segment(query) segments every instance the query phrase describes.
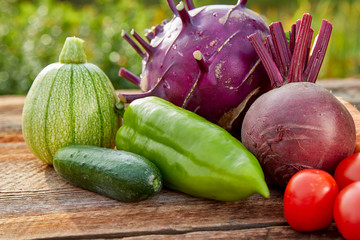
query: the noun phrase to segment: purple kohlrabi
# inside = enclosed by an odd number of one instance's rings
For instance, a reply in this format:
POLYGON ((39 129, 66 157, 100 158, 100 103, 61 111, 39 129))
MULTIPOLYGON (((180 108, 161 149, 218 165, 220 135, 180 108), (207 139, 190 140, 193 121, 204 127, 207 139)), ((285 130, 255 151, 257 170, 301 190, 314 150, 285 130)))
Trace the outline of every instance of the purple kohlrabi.
POLYGON ((236 5, 212 5, 196 8, 191 0, 187 0, 176 5, 172 0, 167 1, 174 14, 172 21, 164 21, 145 34, 148 41, 141 38, 134 30, 130 31, 133 38, 123 31, 122 35, 143 58, 143 67, 140 78, 123 68, 119 71, 121 76, 139 86, 143 92, 138 94, 123 94, 127 102, 146 96, 157 96, 196 113, 226 129, 236 136, 240 136, 241 123, 246 111, 252 102, 260 95, 270 89, 268 77, 254 49, 246 36, 257 33, 264 38, 269 34, 268 24, 258 14, 246 8, 246 0, 239 0, 236 5), (141 45, 139 46, 133 39, 134 38, 141 45))

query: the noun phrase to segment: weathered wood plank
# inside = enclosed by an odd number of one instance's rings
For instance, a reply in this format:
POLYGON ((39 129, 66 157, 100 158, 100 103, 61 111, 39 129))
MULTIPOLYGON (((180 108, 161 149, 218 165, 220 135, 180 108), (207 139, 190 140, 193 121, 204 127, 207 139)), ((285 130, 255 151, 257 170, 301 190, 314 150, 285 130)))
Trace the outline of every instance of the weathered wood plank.
POLYGON ((339 234, 333 226, 330 230, 306 234, 296 232, 288 227, 282 213, 282 192, 272 188, 270 199, 265 199, 257 194, 243 201, 233 202, 221 202, 192 197, 165 189, 158 195, 148 200, 137 203, 122 203, 71 185, 62 180, 53 169, 34 157, 23 143, 0 143, 0 239, 62 238, 107 238, 136 237, 133 239, 181 239, 185 238, 250 239, 297 239, 305 237, 319 239, 340 238, 339 234))
MULTIPOLYGON (((299 239, 342 239, 334 224, 326 230, 309 233, 298 233, 288 226, 282 212, 282 192, 277 189, 271 189, 271 197, 267 200, 259 195, 255 195, 242 201, 232 202, 221 202, 192 197, 184 194, 165 189, 159 194, 150 199, 137 203, 122 203, 89 191, 75 187, 65 182, 57 175, 52 167, 45 164, 32 155, 24 142, 21 131, 21 115, 25 96, 0 96, 0 239, 32 239, 51 238, 74 239, 87 238, 106 239, 110 238, 141 239, 299 239)), ((339 81, 319 81, 318 83, 329 89, 336 95, 355 104, 360 104, 360 80, 343 80, 339 81)))
POLYGON ((129 237, 121 238, 124 240, 160 240, 167 239, 165 240, 186 239, 216 239, 220 240, 237 239, 242 240, 246 239, 259 240, 270 240, 272 239, 277 240, 300 239, 316 239, 321 240, 336 239, 338 240, 343 239, 339 234, 334 224, 325 230, 307 233, 302 233, 294 231, 288 226, 276 226, 256 228, 246 229, 232 229, 220 231, 215 230, 213 231, 196 231, 187 233, 169 234, 164 234, 148 235, 129 237))
POLYGON ((23 105, 25 100, 25 96, 1 96, 0 99, 0 142, 15 142, 24 141, 21 132, 21 117, 23 105))
POLYGON ((317 81, 318 84, 326 88, 332 92, 335 96, 340 97, 347 101, 352 103, 358 107, 359 109, 360 107, 360 78, 348 78, 350 79, 346 79, 336 80, 337 79, 329 80, 321 80, 317 81))
POLYGON ((0 235, 3 239, 16 238, 32 238, 82 236, 86 235, 95 236, 109 235, 126 236, 154 233, 165 233, 174 234, 197 231, 256 228, 278 225, 286 225, 282 212, 282 195, 280 191, 272 190, 270 199, 265 199, 259 195, 255 195, 245 200, 236 202, 221 202, 191 197, 187 195, 167 190, 148 200, 137 203, 122 203, 94 193, 72 186, 61 179, 52 168, 34 157, 29 151, 24 143, 0 143, 0 150, 0 235))

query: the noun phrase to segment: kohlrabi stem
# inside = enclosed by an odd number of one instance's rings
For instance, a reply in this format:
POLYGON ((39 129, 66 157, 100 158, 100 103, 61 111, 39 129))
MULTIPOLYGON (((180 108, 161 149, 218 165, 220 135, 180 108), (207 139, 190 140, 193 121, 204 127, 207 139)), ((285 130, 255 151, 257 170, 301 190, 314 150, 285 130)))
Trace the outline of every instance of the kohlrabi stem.
POLYGON ((161 24, 157 24, 154 28, 153 26, 150 30, 147 30, 147 33, 145 35, 146 38, 150 43, 152 39, 154 39, 155 36, 164 31, 164 25, 168 23, 167 19, 163 20, 161 24))
POLYGON ((157 87, 153 87, 155 88, 151 90, 147 92, 146 92, 131 94, 123 94, 121 95, 125 98, 125 102, 128 103, 140 98, 142 98, 150 96, 156 96, 156 91, 158 90, 157 87))
POLYGON ((154 48, 147 42, 133 29, 131 30, 131 34, 145 50, 151 58, 152 54, 153 56, 154 48))
POLYGON ((193 52, 193 56, 197 62, 199 66, 202 73, 208 72, 209 65, 208 63, 201 52, 198 50, 197 50, 193 52))
POLYGON ((192 25, 192 18, 186 9, 184 4, 181 0, 178 5, 177 4, 176 8, 179 14, 180 19, 181 18, 183 25, 183 27, 188 25, 192 25))
POLYGON ((155 36, 155 33, 153 31, 149 31, 147 32, 146 32, 145 36, 149 43, 150 41, 151 43, 152 38, 153 40, 155 36))
POLYGON ((119 76, 120 76, 133 83, 138 86, 140 86, 141 80, 141 79, 134 74, 127 70, 128 69, 122 68, 121 68, 119 72, 119 76))
POLYGON ((142 50, 130 36, 123 30, 121 34, 121 35, 134 49, 142 58, 145 58, 146 54, 142 50))
POLYGON ((74 64, 86 63, 87 61, 83 46, 84 40, 81 39, 76 37, 67 37, 64 44, 61 52, 59 58, 59 62, 62 63, 76 63, 74 64))
POLYGON ((167 2, 170 8, 175 15, 178 15, 178 11, 176 9, 176 4, 175 6, 174 0, 167 0, 167 2))
POLYGON ((160 33, 163 32, 164 28, 164 26, 160 24, 157 24, 154 29, 155 36, 156 35, 160 33))
POLYGON ((237 6, 238 5, 239 5, 243 7, 245 7, 247 2, 247 0, 238 0, 237 6))
POLYGON ((195 8, 193 1, 194 0, 185 0, 185 2, 187 6, 188 10, 191 10, 195 8))

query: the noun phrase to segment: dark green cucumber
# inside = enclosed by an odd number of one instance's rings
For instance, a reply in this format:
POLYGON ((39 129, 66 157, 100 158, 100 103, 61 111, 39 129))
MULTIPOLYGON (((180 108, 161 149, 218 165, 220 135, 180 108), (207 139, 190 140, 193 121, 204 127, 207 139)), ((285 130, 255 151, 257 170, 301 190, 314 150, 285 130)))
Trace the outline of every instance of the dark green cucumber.
POLYGON ((162 177, 158 168, 151 162, 145 158, 139 155, 124 151, 104 148, 91 146, 73 145, 58 150, 55 155, 53 161, 53 165, 55 170, 60 176, 73 185, 95 192, 105 195, 111 198, 126 202, 134 202, 143 200, 158 193, 162 187, 162 177))

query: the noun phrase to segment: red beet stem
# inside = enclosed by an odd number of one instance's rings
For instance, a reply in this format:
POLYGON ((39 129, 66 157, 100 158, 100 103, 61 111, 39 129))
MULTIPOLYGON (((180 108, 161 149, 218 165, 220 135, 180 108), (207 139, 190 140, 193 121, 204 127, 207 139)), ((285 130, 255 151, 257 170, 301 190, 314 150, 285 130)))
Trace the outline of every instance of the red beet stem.
POLYGON ((139 43, 145 50, 149 55, 149 56, 153 56, 152 55, 154 51, 153 47, 148 43, 133 29, 131 30, 131 34, 139 43))
POLYGON ((187 6, 188 10, 191 10, 195 8, 193 1, 194 0, 185 0, 185 2, 187 6))
POLYGON ((275 57, 275 51, 272 40, 270 35, 269 35, 265 37, 265 43, 264 43, 267 50, 277 65, 276 61, 277 63, 277 59, 275 59, 276 55, 275 57))
POLYGON ((270 54, 267 50, 260 37, 257 33, 251 34, 248 38, 250 42, 254 48, 263 64, 265 69, 269 76, 269 78, 273 87, 279 87, 283 84, 283 79, 277 67, 270 54))
MULTIPOLYGON (((309 58, 311 47, 314 31, 311 27, 310 30, 310 32, 308 37, 308 41, 307 43, 305 57, 306 55, 305 63, 305 67, 306 69, 309 59, 309 58)), ((306 82, 306 77, 304 73, 304 79, 306 82)))
POLYGON ((291 30, 289 32, 289 44, 291 53, 293 53, 294 47, 295 47, 296 35, 296 24, 294 24, 291 26, 291 30))
POLYGON ((295 42, 298 35, 301 23, 302 20, 298 19, 296 23, 295 39, 295 42))
POLYGON ((302 19, 301 22, 297 38, 296 39, 293 55, 290 66, 287 83, 288 82, 302 82, 303 80, 303 72, 305 67, 307 55, 306 57, 306 51, 309 35, 311 33, 310 29, 312 18, 313 17, 309 14, 304 14, 302 19))
POLYGON ((292 55, 285 35, 283 27, 280 21, 275 23, 273 23, 269 26, 272 40, 274 47, 275 51, 276 59, 278 59, 277 65, 281 74, 282 74, 283 78, 287 76, 288 74, 289 69, 292 55))
POLYGON ((137 76, 126 69, 125 68, 121 68, 119 72, 119 76, 120 76, 133 83, 138 86, 140 86, 141 79, 137 76))
POLYGON ((314 31, 311 27, 312 16, 307 13, 303 15, 302 19, 293 24, 289 33, 289 44, 286 38, 282 25, 280 22, 273 23, 269 26, 271 34, 265 38, 265 42, 263 45, 259 34, 253 34, 248 37, 249 41, 253 46, 264 66, 268 74, 273 87, 277 87, 290 82, 302 82, 307 81, 315 83, 322 64, 329 41, 332 29, 332 24, 326 20, 323 20, 321 26, 317 39, 310 55, 310 50, 312 42, 314 31))
POLYGON ((183 26, 192 25, 192 20, 191 20, 192 18, 186 9, 184 4, 181 0, 180 2, 176 7, 177 10, 179 14, 179 18, 180 17, 183 24, 183 26))
POLYGON ((323 61, 325 56, 326 51, 328 46, 330 37, 332 30, 332 24, 328 21, 323 19, 320 29, 319 33, 316 39, 316 42, 313 49, 306 69, 304 73, 307 78, 307 81, 311 82, 315 82, 317 78, 319 72, 323 61))
POLYGON ((145 58, 146 54, 142 50, 128 34, 123 30, 121 34, 121 35, 135 50, 142 58, 145 58))

